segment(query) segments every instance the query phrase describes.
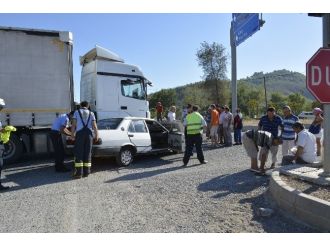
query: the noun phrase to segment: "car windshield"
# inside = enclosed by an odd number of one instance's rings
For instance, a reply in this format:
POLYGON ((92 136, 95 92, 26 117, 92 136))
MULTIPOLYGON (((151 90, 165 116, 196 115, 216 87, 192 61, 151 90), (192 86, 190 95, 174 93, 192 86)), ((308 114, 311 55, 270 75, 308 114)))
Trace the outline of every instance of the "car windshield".
POLYGON ((123 118, 110 118, 112 119, 107 119, 99 120, 97 123, 97 124, 99 130, 110 129, 117 129, 117 128, 121 122, 122 122, 123 118))

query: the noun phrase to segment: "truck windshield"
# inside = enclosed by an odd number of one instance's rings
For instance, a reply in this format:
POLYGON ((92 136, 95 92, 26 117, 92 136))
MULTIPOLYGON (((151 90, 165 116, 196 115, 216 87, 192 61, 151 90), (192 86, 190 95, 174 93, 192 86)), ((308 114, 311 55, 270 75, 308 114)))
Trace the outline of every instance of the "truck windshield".
POLYGON ((126 80, 122 80, 121 83, 121 87, 122 95, 126 97, 129 97, 137 99, 144 100, 146 99, 146 94, 145 90, 144 81, 142 78, 129 78, 126 80))
POLYGON ((111 119, 106 119, 100 120, 97 122, 97 126, 99 130, 112 129, 117 129, 117 128, 123 119, 121 118, 109 118, 111 119))

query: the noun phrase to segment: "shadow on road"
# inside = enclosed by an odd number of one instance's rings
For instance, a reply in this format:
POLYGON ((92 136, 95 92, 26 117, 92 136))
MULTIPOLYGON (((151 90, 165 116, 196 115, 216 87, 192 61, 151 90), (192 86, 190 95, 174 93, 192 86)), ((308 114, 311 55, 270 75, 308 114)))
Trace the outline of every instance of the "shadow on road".
POLYGON ((185 167, 180 166, 170 167, 149 171, 140 172, 129 174, 124 175, 120 177, 107 181, 105 182, 108 183, 112 183, 120 181, 127 181, 143 179, 155 176, 166 173, 175 171, 181 169, 187 169, 192 168, 198 166, 200 166, 200 164, 194 164, 196 165, 192 165, 185 167))
POLYGON ((71 180, 71 172, 65 173, 56 173, 54 170, 54 166, 52 163, 44 164, 31 164, 23 166, 21 163, 19 166, 12 166, 5 170, 5 174, 6 178, 2 182, 12 182, 16 185, 6 192, 11 192, 17 190, 27 189, 28 188, 42 186, 42 185, 58 183, 66 181, 71 180))
POLYGON ((211 191, 217 192, 217 194, 213 195, 212 198, 220 198, 234 193, 236 194, 243 193, 247 193, 259 187, 268 185, 268 177, 258 177, 248 170, 243 171, 232 174, 227 174, 219 176, 199 185, 197 189, 204 192, 211 191))
POLYGON ((243 198, 238 201, 239 204, 245 204, 250 205, 253 216, 250 222, 257 222, 262 225, 265 232, 283 233, 286 232, 312 232, 316 230, 295 222, 290 219, 285 217, 277 210, 268 194, 266 193, 253 193, 254 190, 260 187, 267 187, 269 183, 269 179, 266 175, 260 177, 256 176, 248 170, 244 170, 233 174, 227 174, 217 177, 199 185, 197 190, 205 192, 212 191, 217 193, 211 197, 217 199, 218 199, 231 194, 242 194, 243 198), (270 208, 275 209, 274 214, 269 217, 262 217, 259 213, 259 208, 270 208))
MULTIPOLYGON (((72 180, 72 172, 62 173, 55 173, 53 160, 48 157, 40 157, 36 157, 32 160, 6 165, 4 171, 5 178, 1 181, 4 183, 13 183, 15 184, 8 192, 30 188, 50 184, 59 183, 72 180)), ((145 155, 141 156, 137 156, 132 164, 128 167, 121 167, 117 165, 114 158, 94 158, 92 162, 92 173, 102 172, 107 171, 111 172, 113 171, 119 173, 120 170, 142 169, 149 168, 158 167, 171 164, 175 161, 183 159, 180 157, 170 157, 162 158, 166 155, 145 155)), ((171 167, 152 171, 140 172, 120 177, 113 181, 107 181, 112 182, 123 180, 141 179, 180 169, 180 167, 171 167)), ((65 162, 67 167, 73 168, 73 158, 68 156, 65 162)))

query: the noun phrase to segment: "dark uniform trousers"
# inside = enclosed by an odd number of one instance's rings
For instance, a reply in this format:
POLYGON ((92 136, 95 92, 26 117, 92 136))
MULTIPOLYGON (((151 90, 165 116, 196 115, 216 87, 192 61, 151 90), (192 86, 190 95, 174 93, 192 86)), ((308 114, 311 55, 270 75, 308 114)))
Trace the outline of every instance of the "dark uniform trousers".
POLYGON ((89 128, 85 127, 84 128, 78 131, 77 130, 76 137, 74 150, 75 158, 75 163, 74 176, 87 176, 90 174, 91 166, 91 154, 93 141, 93 137, 92 132, 89 128))
POLYGON ((183 163, 186 164, 188 163, 193 150, 194 145, 196 147, 197 157, 200 162, 202 162, 204 161, 204 157, 202 149, 202 136, 201 134, 197 134, 189 135, 187 133, 186 138, 186 147, 185 154, 183 159, 183 163))
POLYGON ((65 155, 64 151, 64 147, 61 133, 58 131, 52 130, 50 133, 50 137, 54 148, 55 164, 55 169, 59 169, 64 167, 64 155, 65 155))
POLYGON ((0 140, 0 185, 1 183, 1 174, 4 162, 3 161, 4 146, 2 142, 0 140))

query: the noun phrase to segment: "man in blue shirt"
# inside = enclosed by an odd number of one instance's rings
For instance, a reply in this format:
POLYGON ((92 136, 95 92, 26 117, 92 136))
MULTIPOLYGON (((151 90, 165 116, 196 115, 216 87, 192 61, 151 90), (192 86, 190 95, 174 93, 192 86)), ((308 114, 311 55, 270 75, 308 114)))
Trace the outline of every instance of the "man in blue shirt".
POLYGON ((69 136, 71 135, 71 133, 67 127, 68 127, 70 120, 71 119, 73 115, 73 111, 67 114, 63 114, 56 118, 53 123, 50 134, 50 137, 54 148, 55 162, 55 171, 58 172, 67 172, 71 170, 64 166, 64 147, 62 138, 62 134, 65 134, 69 136))
MULTIPOLYGON (((273 169, 277 160, 277 158, 279 139, 278 133, 280 127, 282 131, 283 129, 283 122, 282 118, 277 115, 276 116, 275 108, 270 106, 267 110, 267 114, 261 117, 261 118, 258 125, 258 129, 260 130, 267 131, 271 133, 274 139, 274 143, 269 150, 265 148, 261 148, 260 153, 260 155, 264 155, 268 156, 268 152, 270 151, 272 155, 272 160, 271 169, 273 169)), ((261 167, 261 170, 264 170, 264 167, 261 167)))
POLYGON ((299 120, 297 116, 293 115, 290 107, 288 106, 284 106, 283 109, 284 118, 283 119, 283 125, 284 127, 282 133, 282 155, 284 156, 290 154, 290 150, 295 146, 295 142, 296 134, 292 127, 294 123, 298 122, 299 120))

